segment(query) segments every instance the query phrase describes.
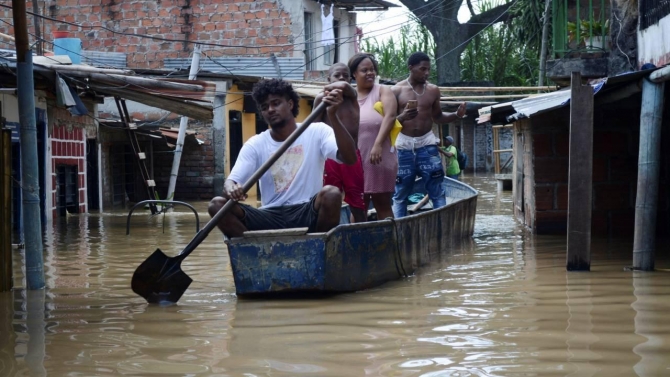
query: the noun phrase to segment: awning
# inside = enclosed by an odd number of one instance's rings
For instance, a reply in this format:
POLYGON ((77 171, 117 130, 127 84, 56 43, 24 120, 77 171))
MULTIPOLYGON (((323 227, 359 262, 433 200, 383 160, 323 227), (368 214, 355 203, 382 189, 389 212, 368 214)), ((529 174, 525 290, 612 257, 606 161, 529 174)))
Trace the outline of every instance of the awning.
POLYGON ((132 70, 99 68, 81 64, 70 64, 66 61, 61 62, 61 56, 47 58, 41 57, 35 57, 35 71, 47 76, 60 77, 66 80, 69 85, 77 87, 82 91, 92 91, 99 95, 110 96, 116 96, 186 116, 190 118, 206 121, 211 121, 213 117, 213 102, 216 91, 216 83, 202 80, 189 80, 173 78, 156 78, 137 76, 132 70))
MULTIPOLYGON (((502 103, 481 108, 479 112, 478 124, 489 122, 496 124, 510 123, 520 119, 527 118, 568 105, 571 97, 571 91, 569 87, 565 89, 550 93, 535 95, 521 100, 502 103)), ((593 87, 594 95, 597 95, 600 100, 607 95, 613 98, 617 98, 617 92, 621 93, 618 97, 625 95, 629 96, 638 91, 636 83, 641 78, 649 74, 652 70, 640 71, 627 73, 617 76, 592 80, 588 83, 593 87)))

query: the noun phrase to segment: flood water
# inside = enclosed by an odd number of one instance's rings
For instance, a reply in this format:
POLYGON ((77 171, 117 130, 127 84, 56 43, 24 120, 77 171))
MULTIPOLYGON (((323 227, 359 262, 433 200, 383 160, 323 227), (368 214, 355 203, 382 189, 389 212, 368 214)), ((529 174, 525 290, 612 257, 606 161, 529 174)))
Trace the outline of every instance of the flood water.
MULTIPOLYGON (((189 211, 154 217, 138 212, 133 216, 130 236, 125 236, 126 211, 69 217, 52 225, 45 239, 47 291, 26 291, 22 257, 14 257, 15 291, 0 294, 0 376, 116 376, 120 375, 235 376, 670 376, 670 277, 668 258, 657 258, 658 271, 651 273, 623 271, 631 262, 632 240, 594 240, 591 272, 565 272, 565 237, 531 236, 513 221, 511 192, 495 193, 495 180, 468 176, 464 180, 480 191, 474 239, 458 249, 445 251, 444 264, 427 266, 413 276, 366 291, 315 299, 237 299, 225 246, 217 230, 182 263, 182 268, 194 281, 176 306, 151 306, 129 289, 133 270, 158 247, 171 256, 177 254, 195 234, 195 218, 189 211)), ((203 225, 208 219, 204 203, 197 203, 203 225)))

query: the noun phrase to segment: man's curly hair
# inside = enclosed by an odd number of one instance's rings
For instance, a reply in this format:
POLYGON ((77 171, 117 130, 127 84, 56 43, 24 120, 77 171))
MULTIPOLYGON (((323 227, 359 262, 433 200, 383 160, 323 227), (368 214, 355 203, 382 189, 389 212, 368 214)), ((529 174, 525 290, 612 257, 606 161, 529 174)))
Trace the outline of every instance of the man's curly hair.
POLYGON ((277 95, 282 96, 288 100, 292 100, 293 104, 292 113, 295 118, 298 114, 299 108, 299 97, 293 88, 291 83, 280 79, 264 79, 255 84, 252 92, 252 96, 258 107, 260 108, 261 103, 267 99, 269 95, 277 95))

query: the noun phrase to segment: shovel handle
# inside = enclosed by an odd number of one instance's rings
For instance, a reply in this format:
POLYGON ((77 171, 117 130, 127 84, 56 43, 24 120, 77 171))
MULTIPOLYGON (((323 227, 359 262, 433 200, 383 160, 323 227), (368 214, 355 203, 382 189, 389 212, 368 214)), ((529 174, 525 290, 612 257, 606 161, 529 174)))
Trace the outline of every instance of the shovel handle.
MULTIPOLYGON (((327 106, 326 102, 321 102, 292 134, 284 141, 273 155, 243 184, 242 189, 245 194, 255 184, 298 138, 316 118, 320 116, 322 112, 327 106)), ((182 251, 179 255, 182 259, 187 257, 208 235, 216 226, 223 217, 232 207, 237 202, 229 199, 226 203, 212 218, 196 235, 182 251)))

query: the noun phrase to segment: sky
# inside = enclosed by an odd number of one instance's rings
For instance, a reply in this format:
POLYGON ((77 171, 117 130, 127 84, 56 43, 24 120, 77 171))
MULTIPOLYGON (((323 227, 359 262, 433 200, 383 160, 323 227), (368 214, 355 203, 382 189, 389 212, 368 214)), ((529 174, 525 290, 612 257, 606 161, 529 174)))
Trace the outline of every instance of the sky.
MULTIPOLYGON (((409 10, 398 0, 385 0, 401 6, 397 8, 391 8, 385 11, 377 11, 357 12, 357 24, 363 28, 364 38, 375 36, 380 41, 385 40, 392 36, 396 38, 399 34, 398 29, 402 23, 407 22, 409 10)), ((459 11, 458 18, 460 22, 465 22, 469 19, 470 13, 464 4, 459 11)))

